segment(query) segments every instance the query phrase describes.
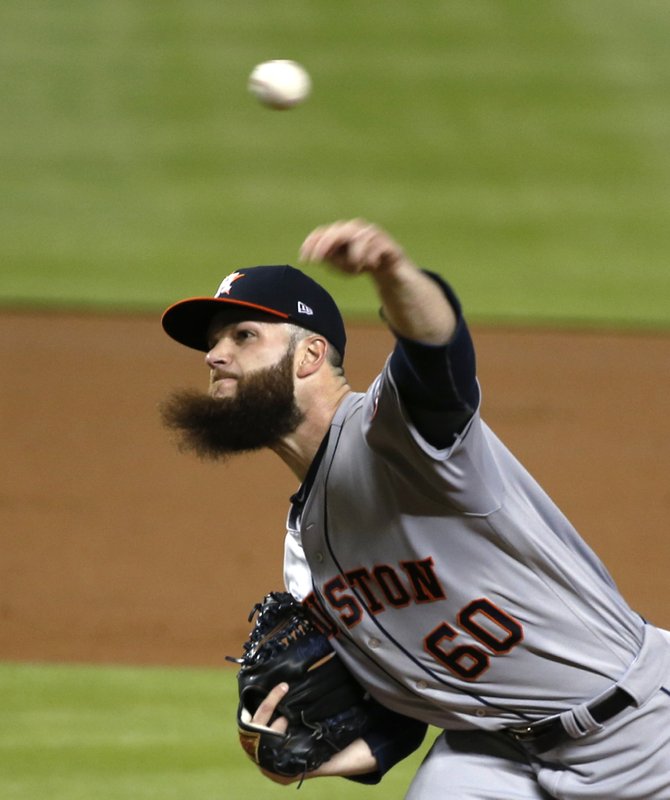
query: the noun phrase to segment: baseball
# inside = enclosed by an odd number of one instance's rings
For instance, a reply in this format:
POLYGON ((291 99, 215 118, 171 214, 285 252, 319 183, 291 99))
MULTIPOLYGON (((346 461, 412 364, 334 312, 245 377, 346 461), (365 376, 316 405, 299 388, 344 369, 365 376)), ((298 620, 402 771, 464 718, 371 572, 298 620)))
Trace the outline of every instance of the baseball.
POLYGON ((257 65, 251 72, 248 82, 248 89, 263 104, 274 109, 282 110, 291 108, 306 100, 311 90, 311 79, 304 67, 292 60, 278 59, 264 62, 257 65))

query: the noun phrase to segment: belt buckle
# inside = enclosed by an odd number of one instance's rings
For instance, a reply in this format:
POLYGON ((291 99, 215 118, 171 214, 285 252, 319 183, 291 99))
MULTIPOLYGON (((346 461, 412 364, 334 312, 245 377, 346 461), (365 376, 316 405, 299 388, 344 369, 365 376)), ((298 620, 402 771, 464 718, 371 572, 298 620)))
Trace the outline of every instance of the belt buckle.
POLYGON ((533 738, 537 735, 530 724, 523 727, 508 727, 505 732, 517 741, 526 741, 533 738))
POLYGON ((556 746, 565 737, 565 731, 558 716, 555 716, 522 726, 518 726, 506 729, 506 733, 514 740, 535 753, 541 753, 556 746))

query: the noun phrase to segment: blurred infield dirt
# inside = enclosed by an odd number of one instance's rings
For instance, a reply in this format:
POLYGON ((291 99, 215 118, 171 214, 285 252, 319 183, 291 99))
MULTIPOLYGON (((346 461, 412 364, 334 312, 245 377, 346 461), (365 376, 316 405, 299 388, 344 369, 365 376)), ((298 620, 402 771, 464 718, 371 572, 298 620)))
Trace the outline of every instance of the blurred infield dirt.
MULTIPOLYGON (((270 452, 240 457, 225 464, 206 464, 178 452, 158 419, 157 404, 172 388, 206 385, 203 356, 176 345, 163 334, 157 318, 4 311, 0 315, 0 356, 2 365, 1 428, 4 467, 0 491, 0 658, 7 660, 222 666, 226 654, 238 655, 248 632, 247 612, 268 590, 280 588, 285 515, 296 481, 286 467, 270 452)), ((670 597, 667 589, 670 549, 667 521, 670 510, 670 417, 668 410, 670 335, 657 333, 490 328, 474 326, 485 419, 539 480, 610 569, 630 604, 653 622, 670 628, 670 597)), ((364 389, 378 371, 392 340, 382 325, 349 324, 347 371, 354 389, 364 389)))

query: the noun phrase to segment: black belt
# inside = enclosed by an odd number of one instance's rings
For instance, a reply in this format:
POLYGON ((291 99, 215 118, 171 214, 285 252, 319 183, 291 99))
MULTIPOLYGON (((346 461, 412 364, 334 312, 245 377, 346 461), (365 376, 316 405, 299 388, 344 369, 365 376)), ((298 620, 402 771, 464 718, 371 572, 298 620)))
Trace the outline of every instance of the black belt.
MULTIPOLYGON (((540 753, 550 749, 570 738, 561 721, 560 717, 557 716, 524 726, 507 727, 504 732, 513 739, 528 747, 532 752, 540 753)), ((597 723, 602 724, 633 704, 634 700, 628 693, 617 687, 609 696, 588 706, 588 711, 597 723)))

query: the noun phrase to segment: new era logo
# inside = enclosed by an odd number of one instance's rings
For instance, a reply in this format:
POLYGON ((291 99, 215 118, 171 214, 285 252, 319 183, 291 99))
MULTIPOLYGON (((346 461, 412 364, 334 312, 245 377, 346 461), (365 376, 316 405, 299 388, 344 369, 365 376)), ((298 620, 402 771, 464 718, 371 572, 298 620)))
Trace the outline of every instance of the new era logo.
POLYGON ((312 309, 301 301, 298 301, 297 305, 298 313, 302 314, 311 315, 314 313, 312 309))

